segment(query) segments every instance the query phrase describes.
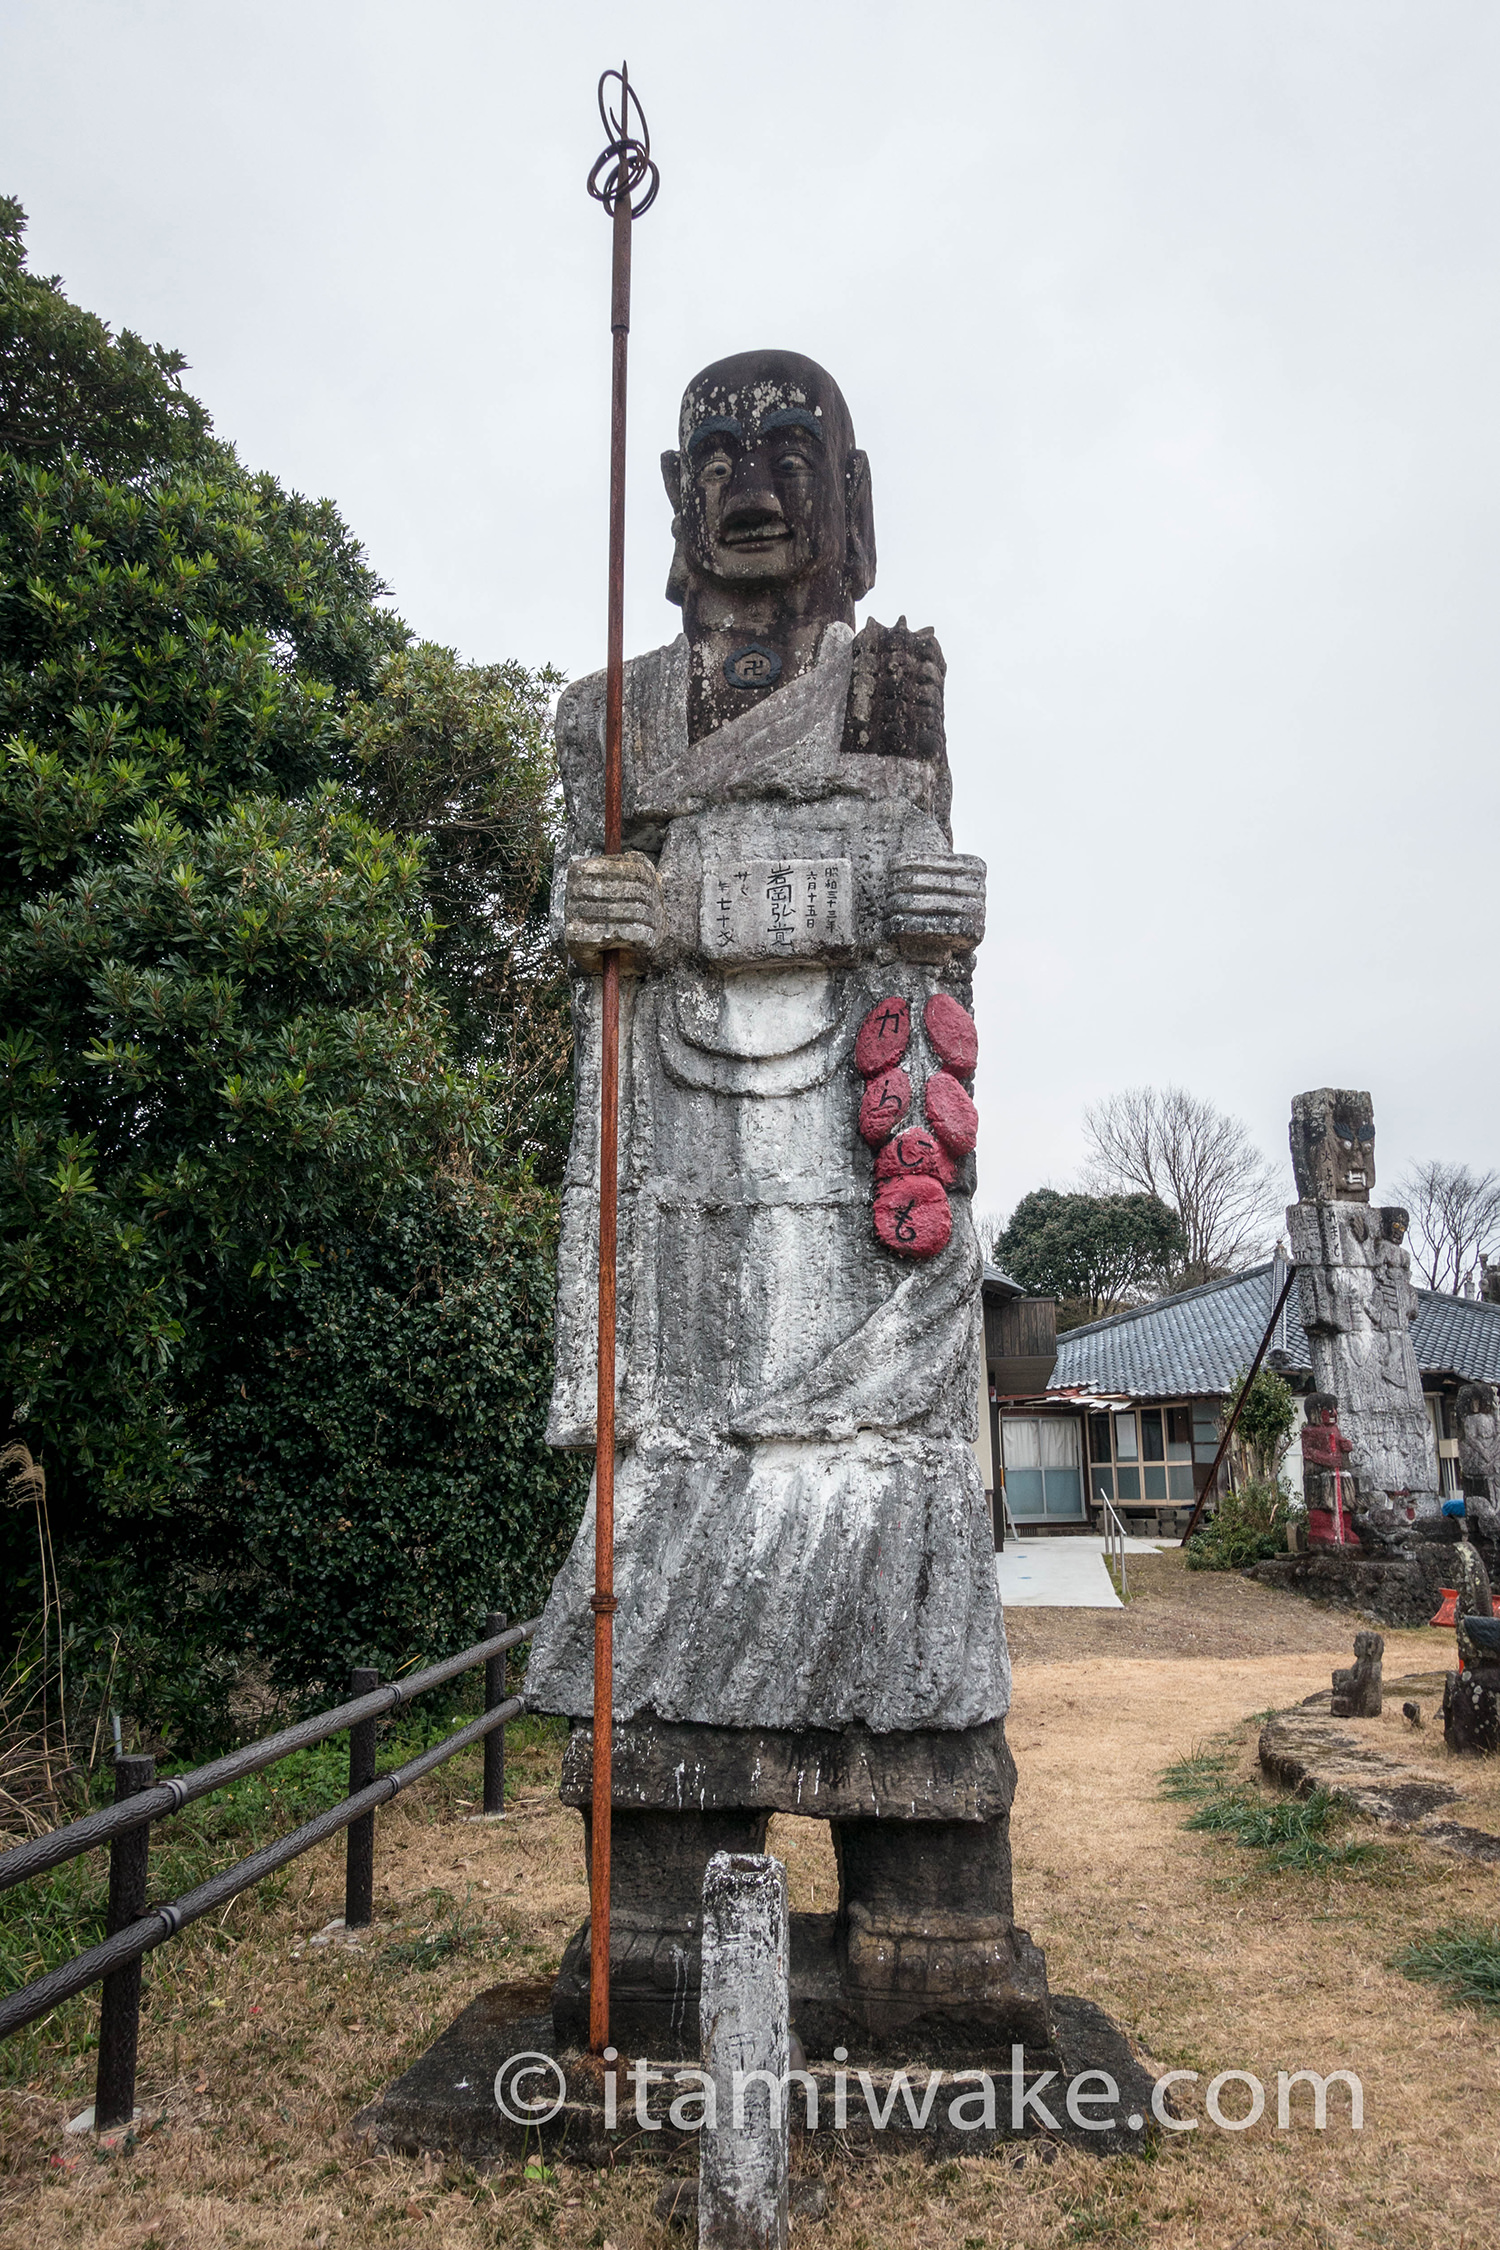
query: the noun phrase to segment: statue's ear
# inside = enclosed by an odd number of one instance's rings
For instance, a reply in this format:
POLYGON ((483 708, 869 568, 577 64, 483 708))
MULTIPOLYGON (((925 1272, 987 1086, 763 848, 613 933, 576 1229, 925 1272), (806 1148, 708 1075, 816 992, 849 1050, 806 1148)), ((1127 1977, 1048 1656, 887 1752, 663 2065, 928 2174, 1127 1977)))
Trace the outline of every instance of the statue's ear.
POLYGON ((856 448, 850 453, 846 469, 846 587, 850 599, 857 602, 869 591, 876 577, 876 550, 870 468, 867 454, 856 448))
POLYGON ((660 456, 663 480, 673 511, 672 531, 674 540, 674 552, 664 593, 668 602, 681 607, 689 586, 689 577, 682 533, 682 456, 677 450, 667 450, 660 456))

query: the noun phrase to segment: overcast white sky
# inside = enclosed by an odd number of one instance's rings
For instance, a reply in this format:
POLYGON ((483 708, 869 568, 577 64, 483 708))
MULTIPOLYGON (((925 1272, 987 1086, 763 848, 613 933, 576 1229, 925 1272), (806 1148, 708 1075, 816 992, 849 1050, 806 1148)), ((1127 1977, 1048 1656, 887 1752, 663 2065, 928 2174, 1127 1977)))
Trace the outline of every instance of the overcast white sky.
POLYGON ((656 468, 686 376, 721 353, 769 343, 809 352, 840 379, 873 464, 881 573, 869 609, 937 628, 946 650, 956 843, 990 862, 990 932, 979 966, 981 1205, 996 1209, 1079 1162, 1083 1105, 1132 1081, 1179 1082, 1237 1112, 1279 1158, 1291 1094, 1329 1081, 1374 1091, 1384 1185, 1412 1157, 1500 1163, 1496 1053, 1497 433, 1500 9, 1471 0, 1078 0, 705 6, 382 0, 0 0, 0 185, 29 209, 33 260, 91 309, 186 352, 193 387, 249 462, 340 505, 415 628, 476 658, 515 656, 581 673, 603 661, 608 225, 582 186, 600 143, 594 80, 625 51, 646 104, 664 185, 635 239, 627 650, 670 638, 668 513, 656 468))

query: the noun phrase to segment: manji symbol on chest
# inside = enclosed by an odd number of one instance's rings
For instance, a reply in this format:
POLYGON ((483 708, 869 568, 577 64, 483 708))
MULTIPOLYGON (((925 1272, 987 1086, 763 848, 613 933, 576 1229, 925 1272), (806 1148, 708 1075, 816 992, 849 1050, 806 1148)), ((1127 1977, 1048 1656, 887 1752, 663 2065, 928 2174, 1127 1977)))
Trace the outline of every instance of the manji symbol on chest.
POLYGON ((741 960, 820 957, 850 949, 853 941, 853 869, 849 859, 817 859, 748 860, 704 868, 699 939, 708 956, 741 960))

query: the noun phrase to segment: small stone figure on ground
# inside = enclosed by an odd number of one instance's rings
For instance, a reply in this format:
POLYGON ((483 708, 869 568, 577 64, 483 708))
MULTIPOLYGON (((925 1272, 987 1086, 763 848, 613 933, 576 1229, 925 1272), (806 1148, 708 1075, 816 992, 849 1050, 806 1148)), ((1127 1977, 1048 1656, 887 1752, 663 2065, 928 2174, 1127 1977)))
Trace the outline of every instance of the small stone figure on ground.
POLYGON ((1402 1706, 1402 1716, 1413 1728, 1420 1729, 1423 1725, 1423 1717, 1421 1705, 1415 1701, 1405 1701, 1402 1706))
POLYGON ((1355 1636, 1353 1667, 1334 1670, 1330 1713, 1336 1717, 1380 1717, 1382 1710, 1382 1684, 1383 1636, 1373 1632, 1361 1632, 1355 1636))

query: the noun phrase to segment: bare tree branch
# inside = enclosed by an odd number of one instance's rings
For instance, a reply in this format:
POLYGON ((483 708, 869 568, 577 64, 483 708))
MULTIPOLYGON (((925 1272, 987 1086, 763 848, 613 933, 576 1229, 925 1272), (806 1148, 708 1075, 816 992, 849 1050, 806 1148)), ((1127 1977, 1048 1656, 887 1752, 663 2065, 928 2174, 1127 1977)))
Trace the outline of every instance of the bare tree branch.
POLYGON ((1411 1214, 1410 1244, 1418 1270, 1429 1288, 1452 1294, 1470 1294, 1477 1288, 1481 1259, 1500 1245, 1500 1175, 1493 1171, 1477 1174, 1465 1165, 1432 1160, 1410 1167, 1397 1183, 1395 1192, 1411 1214))
POLYGON ((1180 1088, 1137 1087, 1109 1097, 1085 1112, 1084 1125, 1091 1147, 1083 1178, 1094 1192, 1115 1194, 1135 1192, 1154 1195, 1176 1212, 1188 1242, 1182 1281, 1188 1285, 1212 1279, 1265 1255, 1276 1234, 1279 1199, 1277 1170, 1252 1143, 1243 1123, 1180 1088))

